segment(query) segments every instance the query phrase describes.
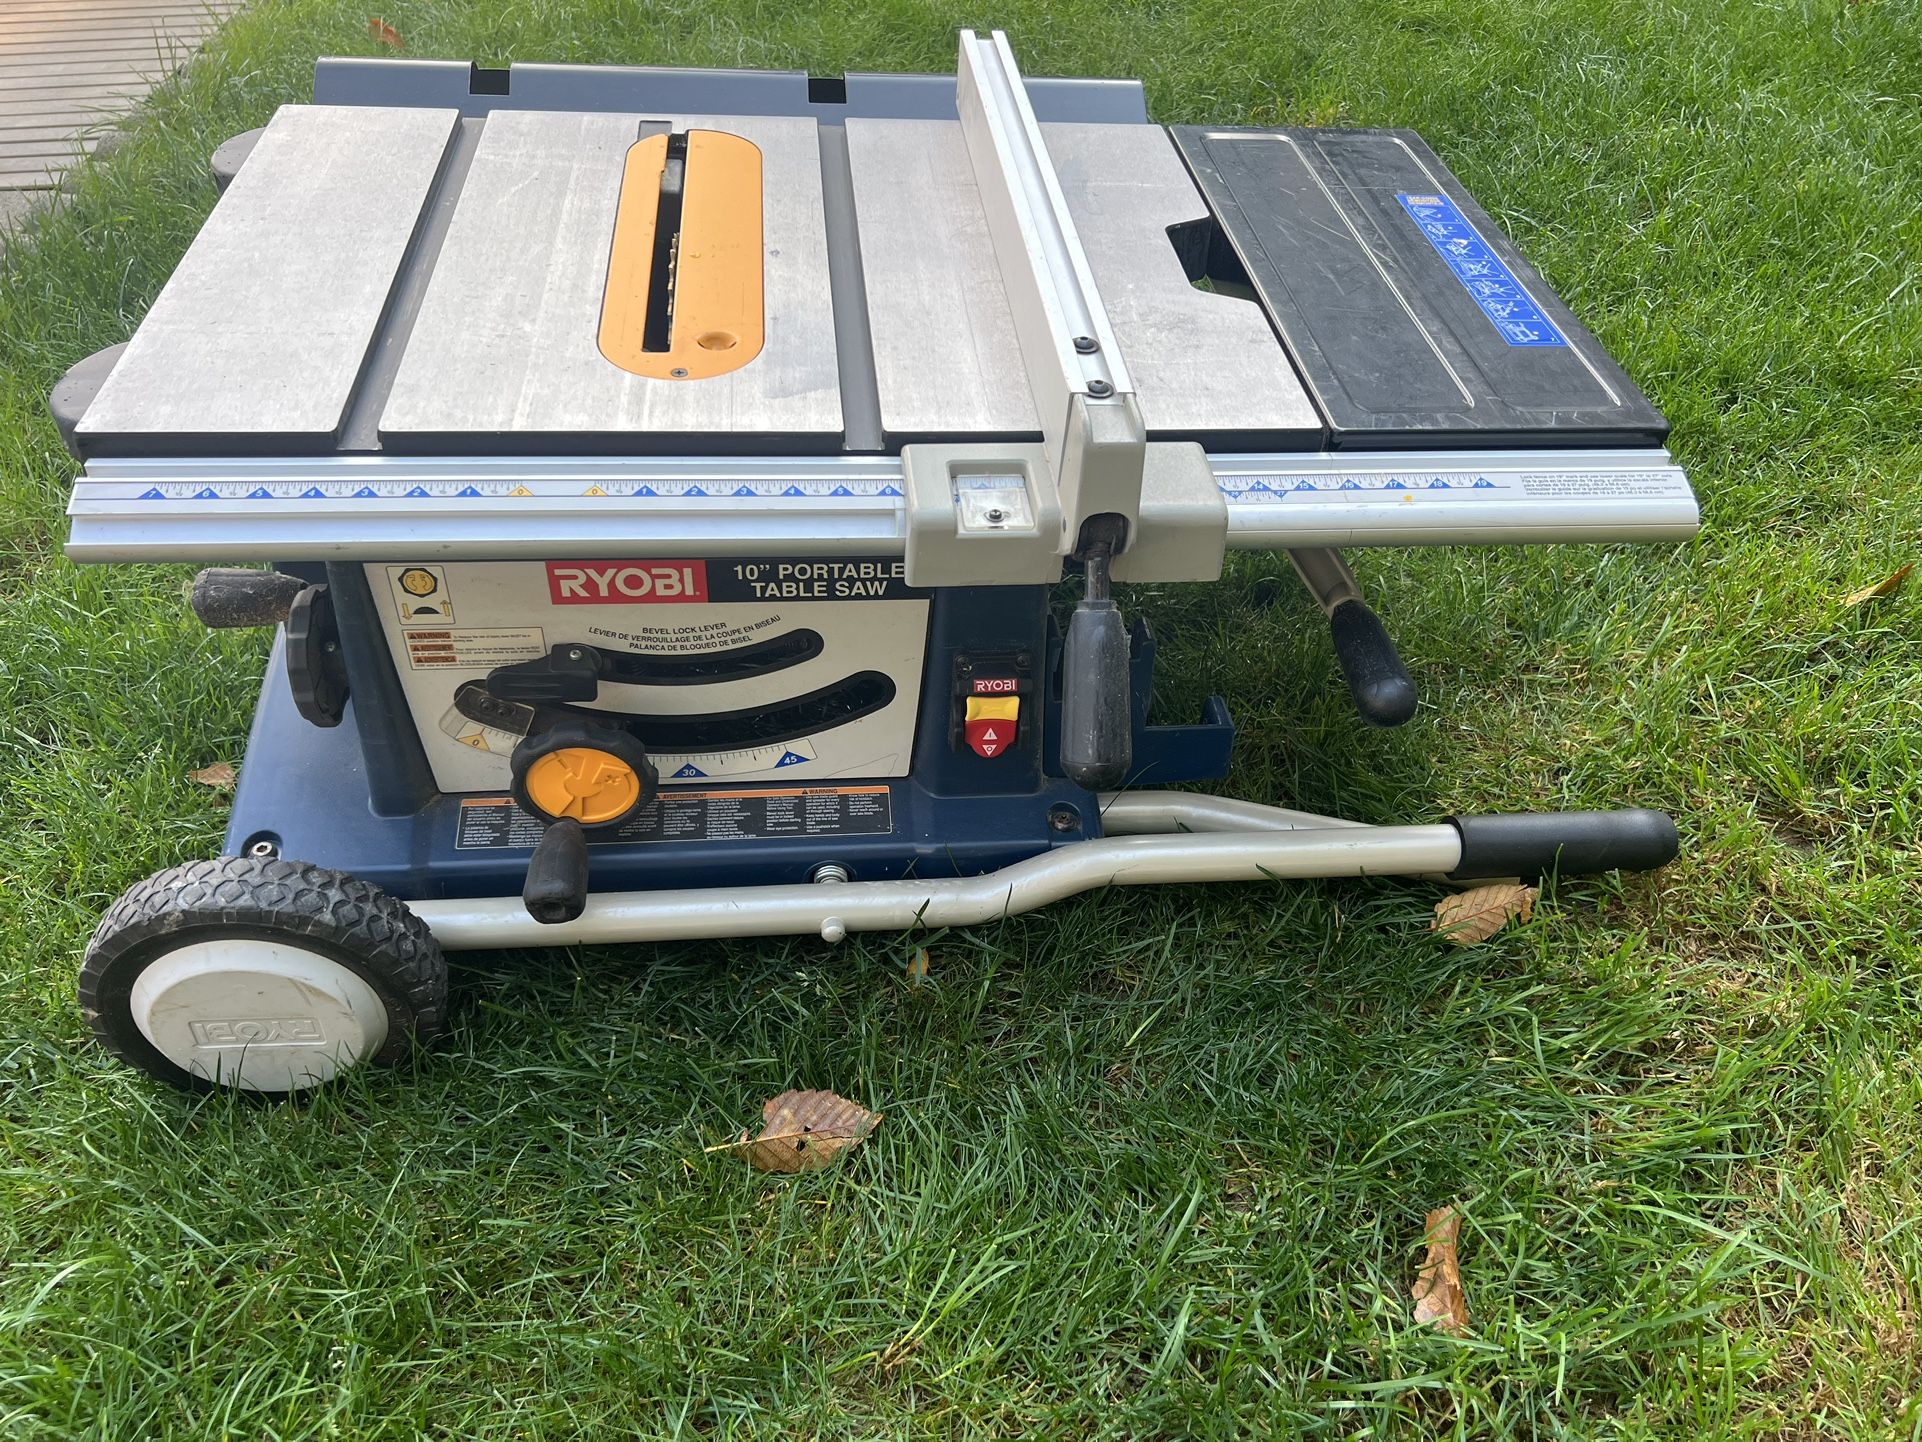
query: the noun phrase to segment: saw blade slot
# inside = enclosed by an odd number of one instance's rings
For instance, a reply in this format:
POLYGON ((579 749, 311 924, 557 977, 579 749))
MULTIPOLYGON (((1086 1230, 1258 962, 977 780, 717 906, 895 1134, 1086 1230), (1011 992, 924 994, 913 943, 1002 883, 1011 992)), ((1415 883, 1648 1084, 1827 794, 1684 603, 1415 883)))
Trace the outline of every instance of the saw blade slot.
POLYGON ((682 132, 667 135, 665 157, 660 176, 659 193, 644 320, 642 350, 656 354, 671 350, 675 273, 680 241, 688 137, 682 132))

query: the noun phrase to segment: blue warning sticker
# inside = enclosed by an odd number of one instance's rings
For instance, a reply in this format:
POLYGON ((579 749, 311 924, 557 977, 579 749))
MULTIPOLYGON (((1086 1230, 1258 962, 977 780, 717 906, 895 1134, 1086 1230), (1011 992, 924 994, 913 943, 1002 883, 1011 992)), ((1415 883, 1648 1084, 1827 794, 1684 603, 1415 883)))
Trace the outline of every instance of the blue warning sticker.
POLYGON ((1568 345, 1565 337, 1449 197, 1439 194, 1398 194, 1397 199, 1510 347, 1568 345))

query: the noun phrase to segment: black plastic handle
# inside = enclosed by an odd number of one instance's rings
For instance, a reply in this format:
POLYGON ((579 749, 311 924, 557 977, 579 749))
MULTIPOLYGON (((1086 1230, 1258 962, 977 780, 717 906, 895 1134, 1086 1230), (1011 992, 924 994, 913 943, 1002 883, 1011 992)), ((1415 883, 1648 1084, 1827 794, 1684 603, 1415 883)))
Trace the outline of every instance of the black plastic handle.
POLYGON ((1112 600, 1083 600, 1070 615, 1064 640, 1061 703, 1060 755, 1064 772, 1074 783, 1094 791, 1116 788, 1125 780, 1133 757, 1129 675, 1129 638, 1123 617, 1112 600))
POLYGON ((1512 876, 1531 878, 1552 872, 1567 875, 1594 874, 1613 870, 1649 871, 1673 861, 1679 852, 1679 835, 1673 820, 1664 813, 1644 808, 1605 812, 1591 811, 1449 817, 1461 839, 1461 859, 1449 878, 1459 880, 1512 876))
POLYGON ((533 919, 542 924, 562 924, 577 919, 584 910, 589 884, 589 865, 585 831, 579 822, 570 818, 554 822, 544 832, 531 857, 523 887, 523 903, 533 919))
POLYGON ((1419 699, 1417 690, 1381 620, 1364 601, 1351 598, 1335 608, 1328 618, 1335 651, 1358 713, 1368 724, 1383 728, 1403 725, 1415 715, 1419 699))

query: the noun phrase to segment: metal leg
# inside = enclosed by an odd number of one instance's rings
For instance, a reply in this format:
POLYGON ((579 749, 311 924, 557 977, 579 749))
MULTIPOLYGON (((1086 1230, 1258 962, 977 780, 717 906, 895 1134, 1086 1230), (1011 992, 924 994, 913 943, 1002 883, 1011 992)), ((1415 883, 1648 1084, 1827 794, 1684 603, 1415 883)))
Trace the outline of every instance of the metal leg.
POLYGON ((963 878, 622 893, 591 896, 578 921, 546 926, 532 919, 519 898, 423 901, 409 904, 445 949, 484 949, 563 944, 601 944, 812 933, 834 941, 851 931, 968 926, 1022 913, 1104 886, 1427 874, 1454 870, 1462 857, 1457 828, 1446 823, 1426 826, 1354 827, 1115 837, 1069 845, 985 875, 963 878))
MULTIPOLYGON (((1101 797, 1102 831, 1109 836, 1122 835, 1342 829, 1369 829, 1371 824, 1230 798, 1181 792, 1145 791, 1107 793, 1101 797)), ((1461 880, 1441 871, 1418 874, 1414 879, 1457 888, 1486 884, 1486 880, 1461 880)))
POLYGON ((1339 551, 1332 548, 1289 549, 1285 553, 1300 578, 1326 614, 1332 617, 1336 609, 1346 601, 1362 602, 1363 597, 1356 579, 1339 551))
POLYGON ((1366 828, 1369 824, 1237 799, 1181 792, 1144 790, 1104 793, 1100 799, 1103 832, 1109 836, 1126 835, 1352 828, 1366 828))

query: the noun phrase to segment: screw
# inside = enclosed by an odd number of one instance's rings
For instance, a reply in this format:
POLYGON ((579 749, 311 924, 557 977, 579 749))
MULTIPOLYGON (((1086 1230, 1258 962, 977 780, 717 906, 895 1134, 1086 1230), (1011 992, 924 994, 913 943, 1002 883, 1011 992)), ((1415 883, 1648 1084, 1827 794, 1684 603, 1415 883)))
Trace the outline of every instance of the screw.
POLYGON ((582 658, 583 652, 578 648, 570 648, 566 653, 568 659, 573 660, 578 660, 582 658))
POLYGON ((250 844, 247 849, 247 854, 252 857, 263 859, 272 859, 278 856, 279 852, 278 846, 274 841, 267 839, 261 839, 250 844))
POLYGON ((1053 831, 1064 833, 1073 831, 1079 828, 1079 813, 1071 806, 1054 806, 1048 811, 1048 824, 1053 831))
POLYGON ((1073 341, 1074 349, 1081 354, 1092 354, 1099 351, 1099 342, 1091 336, 1076 336, 1073 341))
POLYGON ((1114 388, 1110 382, 1100 379, 1089 380, 1087 387, 1087 391, 1089 395, 1099 398, 1113 395, 1114 388))
POLYGON ((677 367, 670 370, 670 375, 674 378, 686 378, 689 373, 687 369, 683 367, 677 367))
POLYGON ((984 519, 991 524, 1000 524, 1006 520, 1006 511, 999 507, 991 507, 984 514, 984 519))

